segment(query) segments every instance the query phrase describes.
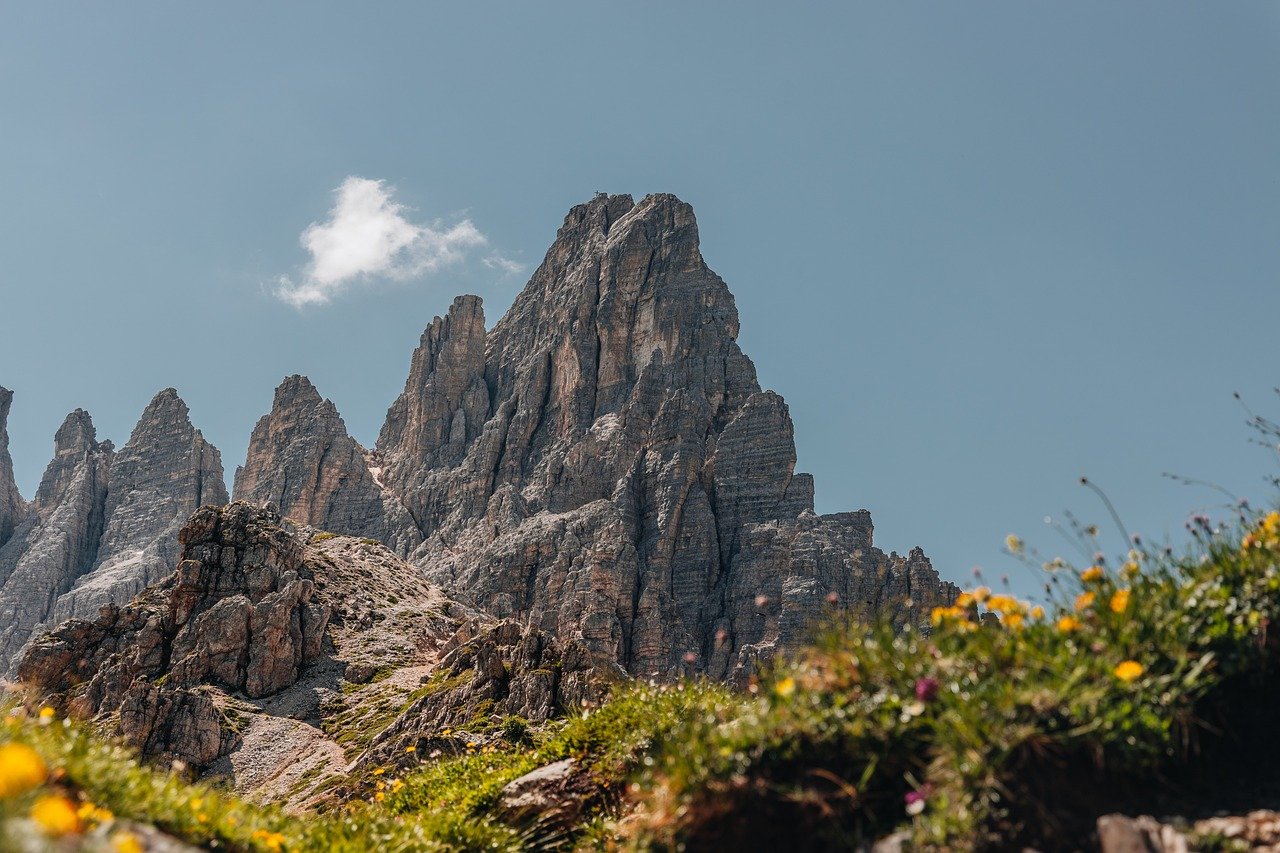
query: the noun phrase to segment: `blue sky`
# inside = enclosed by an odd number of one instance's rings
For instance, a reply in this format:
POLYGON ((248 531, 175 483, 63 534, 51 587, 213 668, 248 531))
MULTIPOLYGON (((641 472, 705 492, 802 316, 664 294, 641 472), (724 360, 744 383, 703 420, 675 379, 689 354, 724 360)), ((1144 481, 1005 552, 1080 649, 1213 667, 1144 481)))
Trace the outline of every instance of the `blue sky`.
POLYGON ((697 209, 706 259, 737 295, 744 349, 793 410, 801 468, 817 474, 819 509, 871 508, 883 548, 925 547, 945 576, 963 580, 973 565, 1017 573, 999 545, 1014 530, 1053 553, 1061 547, 1040 520, 1068 508, 1100 522, 1103 510, 1076 482, 1085 473, 1104 485, 1133 530, 1177 536, 1187 514, 1219 499, 1160 477, 1173 470, 1262 500, 1274 459, 1249 443, 1233 390, 1275 415, 1280 377, 1280 6, 1270 2, 868 3, 4 4, 0 19, 0 380, 17 394, 9 428, 21 487, 31 496, 64 413, 83 406, 119 445, 154 392, 175 385, 232 471, 281 377, 302 371, 336 402, 356 438, 371 444, 422 329, 458 292, 480 293, 492 325, 525 280, 503 267, 536 265, 568 208, 597 192, 675 192, 697 209), (374 210, 403 222, 397 257, 370 282, 340 276, 327 304, 290 305, 279 290, 326 277, 301 242, 308 226, 328 224, 336 190, 352 175, 383 183, 374 210), (440 258, 441 237, 469 222, 462 259, 440 258))

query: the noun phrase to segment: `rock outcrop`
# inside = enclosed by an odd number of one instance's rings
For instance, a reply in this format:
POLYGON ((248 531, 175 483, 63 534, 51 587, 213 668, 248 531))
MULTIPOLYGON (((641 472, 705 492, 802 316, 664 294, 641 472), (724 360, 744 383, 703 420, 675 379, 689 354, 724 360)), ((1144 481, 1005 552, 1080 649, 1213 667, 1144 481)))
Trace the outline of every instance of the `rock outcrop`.
POLYGON ((488 626, 476 619, 462 625, 443 650, 445 654, 418 699, 405 707, 396 720, 377 736, 361 758, 362 766, 402 764, 407 753, 426 755, 440 743, 440 732, 453 728, 465 728, 479 719, 518 717, 535 724, 600 703, 613 685, 627 680, 627 676, 612 659, 596 657, 576 639, 562 645, 538 629, 510 621, 488 626))
POLYGON ((220 454, 191 423, 188 408, 172 387, 157 394, 144 411, 128 442, 115 454, 109 470, 109 486, 105 508, 105 526, 94 567, 57 601, 50 622, 55 624, 71 617, 90 618, 104 605, 124 603, 146 587, 173 571, 180 549, 177 533, 199 507, 228 503, 220 454))
POLYGON ((601 196, 571 211, 542 264, 506 315, 485 335, 480 300, 464 296, 428 328, 414 357, 404 392, 391 408, 374 454, 382 482, 401 497, 423 542, 411 554, 431 579, 498 618, 516 620, 615 659, 631 673, 668 677, 688 671, 741 678, 759 657, 801 640, 808 625, 833 603, 909 621, 956 591, 941 583, 921 553, 905 559, 876 550, 867 513, 815 515, 812 476, 796 472, 792 421, 782 397, 759 388, 754 367, 736 344, 739 325, 733 295, 702 259, 692 208, 670 195, 649 196, 636 205, 628 196, 601 196))
POLYGON ((0 548, 7 542, 26 513, 26 508, 16 485, 9 448, 9 438, 7 428, 7 421, 14 393, 0 386, 0 548))
POLYGON ((149 754, 174 754, 201 766, 214 760, 236 742, 220 722, 221 710, 199 689, 210 684, 253 698, 269 695, 295 683, 304 667, 319 659, 331 609, 315 599, 315 584, 303 557, 303 546, 279 524, 279 517, 241 503, 222 508, 206 507, 195 514, 181 532, 182 558, 175 572, 124 607, 107 605, 95 621, 70 620, 30 644, 18 669, 18 678, 78 716, 93 717, 118 711, 120 735, 149 754))
POLYGON ((110 441, 98 442, 90 414, 78 409, 67 416, 55 436, 55 455, 47 468, 26 517, 0 551, 0 653, 0 668, 7 668, 8 662, 52 611, 55 603, 95 561, 103 527, 109 468, 115 452, 110 441))
MULTIPOLYGON (((109 441, 98 442, 90 414, 79 409, 69 415, 55 437, 55 453, 33 501, 0 552, 0 670, 4 670, 34 632, 68 618, 94 616, 102 605, 122 603, 174 569, 179 548, 176 534, 191 514, 204 503, 223 504, 227 499, 219 453, 190 423, 188 409, 172 388, 159 393, 145 409, 128 443, 118 452, 109 441)), ((7 454, 0 454, 0 488, 3 483, 7 454)), ((8 398, 0 394, 0 408, 7 408, 8 398)))
POLYGON ((419 540, 403 506, 381 487, 367 451, 348 435, 345 424, 331 401, 322 398, 307 377, 292 375, 275 390, 272 411, 258 421, 251 436, 245 465, 236 472, 233 498, 276 507, 286 517, 318 528, 374 538, 404 550, 419 540))
MULTIPOLYGON (((866 511, 817 515, 812 476, 797 471, 793 424, 783 398, 760 387, 753 364, 737 345, 739 321, 732 293, 703 260, 693 210, 674 196, 600 196, 571 210, 544 260, 506 314, 488 331, 480 298, 462 296, 421 335, 403 392, 392 404, 375 447, 368 451, 351 436, 335 407, 302 376, 290 376, 277 388, 271 411, 255 425, 234 497, 274 508, 297 523, 382 543, 457 600, 500 621, 517 623, 646 678, 698 673, 741 681, 761 659, 802 641, 810 625, 833 607, 915 623, 928 608, 955 596, 917 549, 904 557, 877 549, 866 511)), ((12 655, 41 620, 89 613, 157 578, 176 556, 163 545, 181 513, 221 496, 218 455, 192 430, 181 402, 162 394, 119 455, 96 443, 83 412, 67 424, 45 486, 0 553, 1 607, 0 655, 12 655)), ((5 493, 0 457, 0 502, 5 493)))

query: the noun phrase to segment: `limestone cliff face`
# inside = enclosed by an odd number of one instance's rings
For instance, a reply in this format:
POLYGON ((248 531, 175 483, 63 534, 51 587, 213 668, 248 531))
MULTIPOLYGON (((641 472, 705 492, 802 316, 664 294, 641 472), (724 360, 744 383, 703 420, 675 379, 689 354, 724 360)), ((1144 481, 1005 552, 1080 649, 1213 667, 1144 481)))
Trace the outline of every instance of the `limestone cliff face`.
POLYGON ((29 513, 0 551, 0 651, 0 661, 6 664, 51 612, 58 596, 67 591, 95 560, 103 527, 108 474, 114 451, 110 442, 98 442, 89 413, 78 409, 70 414, 56 433, 54 457, 45 471, 29 513))
POLYGON ((26 652, 17 676, 46 696, 56 697, 75 715, 87 717, 119 711, 120 734, 148 754, 172 754, 203 766, 234 746, 218 708, 196 688, 206 684, 221 685, 251 698, 269 695, 294 683, 305 666, 318 658, 331 610, 314 598, 315 586, 300 543, 279 525, 278 517, 240 503, 223 508, 207 507, 196 513, 181 531, 182 557, 174 573, 123 607, 107 606, 94 621, 72 620, 36 640, 26 652))
POLYGON ((9 438, 7 430, 7 420, 14 393, 0 386, 0 548, 7 542, 26 513, 26 508, 16 485, 9 448, 9 438))
POLYGON ((93 616, 102 605, 123 603, 174 568, 179 549, 176 533, 201 504, 227 502, 219 452, 192 426, 187 408, 172 388, 159 393, 145 409, 128 443, 118 453, 108 441, 98 442, 90 415, 80 409, 68 416, 55 438, 55 453, 32 504, 0 551, 0 670, 4 669, 40 626, 55 624, 67 618, 93 616))
POLYGON ((196 510, 206 504, 220 505, 228 502, 220 454, 190 422, 188 408, 173 388, 159 392, 144 411, 128 442, 115 454, 109 470, 109 486, 105 507, 105 525, 95 564, 70 591, 59 598, 49 621, 54 624, 73 617, 90 618, 104 605, 123 603, 173 570, 179 554, 178 532, 196 510))
MULTIPOLYGON (((635 674, 668 676, 690 671, 740 677, 761 657, 800 640, 813 620, 835 605, 912 621, 955 589, 940 583, 923 555, 905 559, 876 550, 867 513, 815 516, 812 476, 796 473, 792 422, 782 397, 760 389, 753 364, 736 345, 739 323, 732 294, 702 259, 693 210, 674 196, 601 196, 570 211, 543 263, 505 316, 486 334, 480 299, 463 296, 429 326, 412 358, 406 389, 392 406, 374 452, 363 458, 378 482, 407 509, 412 530, 406 537, 350 513, 336 529, 412 548, 411 557, 433 581, 498 618, 517 620, 611 657, 635 674)), ((350 483, 365 481, 358 454, 348 453, 350 483)), ((307 498, 291 499, 310 523, 322 523, 307 498)), ((275 499, 267 489, 251 496, 275 499)))
POLYGON ((372 537, 404 549, 419 540, 403 506, 380 486, 366 450, 348 435, 344 422, 331 401, 322 398, 308 379, 297 375, 286 378, 276 390, 271 412, 258 421, 251 436, 245 465, 236 471, 234 499, 272 505, 290 519, 324 529, 372 537))
MULTIPOLYGON (((740 680, 763 658, 799 643, 812 623, 835 607, 910 623, 955 594, 918 550, 904 557, 876 549, 867 512, 815 514, 813 477, 797 471, 793 424, 783 398, 759 386, 754 366, 737 344, 739 320, 733 296, 701 256, 697 223, 690 206, 671 195, 598 197, 570 211, 542 263, 506 314, 488 331, 480 298, 463 295, 427 327, 411 360, 408 378, 371 451, 352 438, 335 407, 302 376, 287 377, 251 436, 245 466, 236 473, 235 496, 323 530, 379 540, 459 601, 491 617, 536 630, 558 645, 616 663, 632 674, 666 677, 692 672, 740 680)), ((20 518, 0 553, 0 655, 11 656, 41 620, 90 613, 102 603, 127 597, 172 565, 174 521, 203 502, 224 500, 218 454, 198 436, 176 396, 160 395, 120 454, 94 440, 87 415, 75 414, 60 433, 58 454, 29 512, 6 489, 3 447, 0 443, 0 537, 8 518, 20 518)))

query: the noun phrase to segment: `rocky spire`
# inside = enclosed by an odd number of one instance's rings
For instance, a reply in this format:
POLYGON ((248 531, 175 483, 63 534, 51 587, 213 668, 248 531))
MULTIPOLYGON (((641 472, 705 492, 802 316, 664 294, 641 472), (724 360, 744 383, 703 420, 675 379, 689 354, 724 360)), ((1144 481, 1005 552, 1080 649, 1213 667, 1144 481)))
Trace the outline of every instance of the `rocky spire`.
POLYGON ((672 195, 653 195, 636 203, 628 196, 600 196, 571 210, 540 267, 503 318, 484 336, 478 298, 464 297, 424 332, 404 392, 392 407, 378 444, 384 482, 399 493, 425 540, 413 556, 430 577, 498 617, 524 620, 563 638, 576 638, 641 675, 702 671, 732 678, 804 634, 807 625, 837 602, 867 601, 907 622, 951 593, 925 563, 891 558, 873 547, 867 513, 814 515, 813 479, 796 471, 792 421, 781 396, 760 390, 754 367, 736 344, 739 321, 732 294, 702 258, 693 209, 672 195))
POLYGON ((381 480, 405 494, 410 507, 418 509, 415 515, 422 516, 424 507, 414 505, 413 496, 418 493, 428 472, 461 463, 470 444, 478 437, 489 413, 489 391, 484 379, 486 335, 482 302, 477 296, 458 296, 445 317, 436 317, 423 333, 419 347, 414 351, 404 391, 390 407, 376 447, 382 460, 381 480))
POLYGON ((271 412, 258 421, 251 435, 245 465, 236 471, 234 499, 274 506, 285 517, 326 530, 378 539, 403 551, 417 542, 412 522, 401 503, 382 488, 372 468, 368 452, 348 435, 345 424, 331 401, 323 399, 307 377, 296 375, 287 377, 275 391, 271 412))
POLYGON ((7 420, 13 397, 13 392, 0 386, 0 548, 7 542, 25 514, 25 505, 17 489, 9 449, 9 438, 7 430, 7 420))
MULTIPOLYGON (((464 295, 429 325, 413 355, 404 391, 391 406, 374 452, 352 439, 336 409, 302 376, 290 376, 277 388, 271 411, 256 424, 234 491, 237 498, 277 507, 283 515, 330 531, 381 540, 470 606, 572 642, 639 675, 669 677, 691 671, 740 679, 760 660, 801 640, 811 623, 834 606, 915 623, 929 607, 954 596, 920 552, 903 559, 875 548, 867 512, 815 515, 813 477, 797 472, 793 422, 783 398, 760 388, 754 366, 738 346, 739 318, 729 287, 703 260, 694 210, 673 195, 601 196, 571 209, 540 266, 507 312, 487 333, 480 299, 464 295)), ((136 554, 166 555, 140 544, 150 533, 146 495, 158 481, 186 483, 183 501, 210 499, 203 451, 176 397, 153 402, 155 426, 136 434, 112 478, 112 496, 97 517, 87 497, 80 524, 90 529, 107 517, 102 568, 130 566, 136 554), (167 440, 168 451, 142 450, 167 440), (134 482, 130 496, 116 481, 134 482)), ((86 417, 69 419, 34 507, 41 519, 98 483, 88 472, 97 453, 86 417)), ((24 521, 0 553, 0 583, 14 573, 13 548, 33 535, 24 521)), ((37 589, 65 590, 83 572, 82 561, 37 589)), ((0 625, 8 607, 0 590, 0 625)))
POLYGON ((110 463, 114 454, 110 441, 98 442, 89 413, 79 409, 69 414, 55 435, 55 450, 34 498, 31 512, 0 551, 0 653, 0 668, 4 667, 29 638, 33 630, 48 617, 58 596, 70 589, 74 582, 94 563, 103 526, 110 463))
POLYGON ((127 444, 117 453, 109 441, 98 442, 90 415, 79 409, 69 415, 55 436, 55 452, 26 517, 0 552, 0 670, 39 628, 73 617, 90 618, 104 605, 122 603, 175 568, 178 551, 177 532, 190 515, 204 503, 224 504, 227 500, 219 452, 191 425, 188 409, 174 389, 164 389, 146 407, 127 444))
POLYGON ((105 526, 95 565, 55 605, 52 622, 74 617, 91 619, 102 605, 123 603, 174 569, 180 551, 176 535, 191 514, 202 505, 228 503, 220 454, 190 422, 189 410, 174 388, 159 391, 143 412, 127 443, 114 455, 109 472, 110 487, 105 504, 105 526))

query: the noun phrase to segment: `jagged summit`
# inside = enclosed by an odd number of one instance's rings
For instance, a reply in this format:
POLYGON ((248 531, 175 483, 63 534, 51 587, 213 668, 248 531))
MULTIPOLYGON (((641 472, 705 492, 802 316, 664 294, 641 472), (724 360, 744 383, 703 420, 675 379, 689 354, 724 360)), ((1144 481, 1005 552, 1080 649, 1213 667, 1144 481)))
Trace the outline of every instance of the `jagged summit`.
MULTIPOLYGON (((427 326, 411 358, 403 391, 391 405, 374 449, 352 439, 336 407, 303 375, 287 376, 251 434, 245 465, 236 473, 234 496, 316 528, 380 541, 453 597, 480 611, 571 642, 638 675, 668 677, 691 671, 741 679, 760 659, 797 644, 832 603, 866 615, 886 613, 905 624, 954 594, 917 549, 904 557, 874 547, 869 513, 815 514, 813 477, 797 470, 793 423, 783 397, 760 387, 754 365, 738 346, 739 316, 730 289, 703 259, 694 210, 674 195, 600 195, 570 210, 543 260, 505 314, 488 330, 481 299, 463 295, 427 326)), ((44 574, 40 606, 7 585, 0 593, 0 619, 16 598, 40 620, 118 598, 130 578, 151 583, 157 575, 130 558, 169 531, 178 511, 220 496, 221 462, 192 427, 177 394, 168 388, 153 401, 142 422, 170 425, 138 432, 119 453, 95 439, 87 415, 74 414, 63 428, 28 531, 21 524, 0 553, 0 573, 16 559, 34 559, 44 574), (47 541, 71 544, 66 554, 40 556, 30 537, 46 527, 53 504, 70 506, 71 529, 47 541), (120 498, 120 481, 135 483, 134 494, 177 495, 154 514, 165 523, 145 524, 147 500, 120 498), (65 606, 50 603, 74 584, 77 591, 65 606), (177 458, 206 461, 174 467, 177 458)), ((0 647, 10 655, 31 627, 0 647)))
POLYGON ((0 553, 0 669, 4 668, 27 640, 47 622, 92 615, 104 604, 123 602, 171 571, 178 552, 176 533, 188 516, 203 504, 228 501, 219 452, 190 423, 188 408, 172 387, 158 393, 143 412, 128 442, 118 452, 110 441, 98 441, 91 416, 80 408, 69 414, 55 435, 54 454, 33 500, 0 553))
POLYGON ((491 615, 530 623, 557 637, 576 638, 635 673, 666 676, 696 670, 722 677, 748 672, 757 659, 795 642, 832 598, 866 613, 890 610, 904 623, 949 594, 923 556, 889 556, 874 548, 867 514, 814 515, 812 476, 796 472, 793 427, 783 398, 760 388, 754 366, 737 345, 739 319, 733 295, 702 258, 693 209, 670 194, 642 198, 602 195, 571 209, 543 261, 505 315, 487 332, 481 299, 462 295, 427 327, 411 359, 405 389, 392 405, 372 453, 351 440, 332 406, 290 378, 278 393, 271 413, 256 427, 236 497, 274 503, 297 521, 383 541, 411 559, 433 581, 491 615))
POLYGON ((9 447, 9 438, 7 428, 7 421, 14 393, 0 385, 0 548, 8 541, 25 513, 25 505, 16 484, 9 447))
POLYGON ((257 422, 250 438, 245 465, 237 470, 233 492, 235 499, 276 506, 283 515, 328 530, 351 531, 384 541, 403 551, 417 542, 412 523, 397 499, 385 493, 372 469, 368 452, 349 435, 344 422, 333 403, 321 395, 306 376, 294 375, 285 378, 275 392, 271 411, 257 422))

